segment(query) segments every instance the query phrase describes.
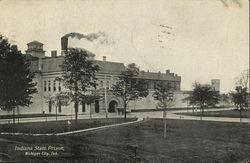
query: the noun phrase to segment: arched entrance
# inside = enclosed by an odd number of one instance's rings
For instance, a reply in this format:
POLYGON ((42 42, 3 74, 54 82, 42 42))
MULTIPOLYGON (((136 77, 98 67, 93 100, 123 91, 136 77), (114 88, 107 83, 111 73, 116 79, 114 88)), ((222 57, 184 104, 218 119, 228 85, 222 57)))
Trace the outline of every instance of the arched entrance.
POLYGON ((118 103, 117 102, 113 100, 113 102, 112 100, 109 104, 108 112, 110 113, 112 113, 116 112, 116 110, 118 103))

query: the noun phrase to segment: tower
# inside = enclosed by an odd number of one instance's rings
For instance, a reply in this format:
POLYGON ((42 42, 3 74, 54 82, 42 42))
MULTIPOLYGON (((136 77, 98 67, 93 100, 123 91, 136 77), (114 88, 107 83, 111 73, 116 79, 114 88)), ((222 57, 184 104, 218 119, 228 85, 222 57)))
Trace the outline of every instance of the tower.
POLYGON ((45 56, 45 51, 43 49, 43 44, 37 41, 33 41, 27 44, 28 48, 26 51, 26 54, 28 54, 34 57, 37 57, 38 59, 38 70, 41 70, 42 68, 42 58, 46 57, 45 56))
POLYGON ((27 44, 28 48, 26 51, 26 54, 29 54, 35 57, 41 58, 45 57, 45 51, 43 49, 43 44, 37 41, 33 41, 27 44))

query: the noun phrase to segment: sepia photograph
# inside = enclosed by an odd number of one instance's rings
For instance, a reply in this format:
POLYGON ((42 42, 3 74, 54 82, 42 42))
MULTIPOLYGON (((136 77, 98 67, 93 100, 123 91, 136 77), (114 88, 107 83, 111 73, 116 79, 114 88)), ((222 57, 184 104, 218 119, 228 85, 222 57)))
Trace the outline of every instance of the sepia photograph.
POLYGON ((250 163, 250 79, 249 64, 250 60, 249 49, 249 0, 57 0, 0 0, 0 162, 15 163, 27 162, 32 163, 136 163, 250 163))

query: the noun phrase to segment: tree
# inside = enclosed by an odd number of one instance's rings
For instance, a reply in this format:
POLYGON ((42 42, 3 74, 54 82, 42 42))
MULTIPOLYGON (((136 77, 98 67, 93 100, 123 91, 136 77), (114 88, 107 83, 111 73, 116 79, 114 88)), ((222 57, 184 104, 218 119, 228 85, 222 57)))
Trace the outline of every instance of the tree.
POLYGON ((96 87, 97 85, 96 80, 97 82, 96 73, 99 69, 99 65, 94 65, 92 61, 88 59, 88 54, 84 51, 71 48, 73 49, 69 49, 61 66, 63 73, 62 77, 58 80, 62 80, 65 87, 70 90, 69 94, 71 99, 74 103, 75 113, 75 122, 77 125, 78 106, 80 99, 87 91, 96 87))
POLYGON ((194 85, 194 88, 191 94, 188 98, 190 102, 190 104, 199 106, 201 110, 201 121, 204 114, 204 108, 209 106, 213 106, 219 102, 219 92, 214 90, 211 86, 212 85, 205 84, 207 85, 202 85, 196 82, 194 85))
POLYGON ((173 101, 173 90, 174 90, 172 86, 171 86, 169 82, 161 82, 156 84, 155 92, 153 94, 154 99, 159 101, 157 108, 159 108, 163 109, 164 126, 164 138, 166 138, 166 130, 167 124, 166 120, 167 108, 173 101))
POLYGON ((248 92, 247 94, 247 89, 245 86, 244 88, 240 86, 236 86, 236 89, 235 87, 236 92, 231 93, 232 99, 235 105, 239 108, 240 112, 240 122, 242 119, 242 111, 245 109, 243 108, 248 106, 247 101, 248 92))
POLYGON ((138 79, 139 71, 139 69, 136 64, 132 63, 127 66, 125 71, 123 71, 119 77, 119 81, 115 83, 112 87, 111 92, 115 95, 122 98, 124 106, 124 119, 126 119, 126 112, 129 101, 139 99, 148 95, 147 83, 143 80, 142 79, 138 79))
POLYGON ((9 44, 7 39, 0 35, 0 107, 2 110, 11 111, 13 110, 13 123, 15 123, 15 108, 21 106, 28 106, 32 103, 31 99, 33 94, 37 92, 36 85, 33 81, 34 75, 30 69, 30 63, 26 57, 19 51, 16 46, 12 46, 9 44))
POLYGON ((221 94, 220 97, 220 102, 222 103, 223 107, 228 106, 228 105, 230 102, 230 98, 228 94, 221 94))
POLYGON ((235 82, 236 86, 241 86, 243 88, 248 88, 249 78, 249 69, 246 69, 248 70, 244 70, 238 77, 237 76, 235 80, 237 80, 235 82))

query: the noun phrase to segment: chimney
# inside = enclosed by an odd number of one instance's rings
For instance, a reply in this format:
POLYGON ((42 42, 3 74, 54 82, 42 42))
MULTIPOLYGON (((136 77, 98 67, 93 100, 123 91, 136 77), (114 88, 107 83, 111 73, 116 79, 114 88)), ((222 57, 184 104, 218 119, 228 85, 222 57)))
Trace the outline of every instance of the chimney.
POLYGON ((103 56, 103 61, 106 61, 106 56, 103 56))
POLYGON ((56 56, 57 58, 57 52, 58 51, 55 50, 51 51, 51 57, 55 58, 56 56))
POLYGON ((166 74, 169 74, 170 72, 169 68, 167 71, 166 69, 166 74))

